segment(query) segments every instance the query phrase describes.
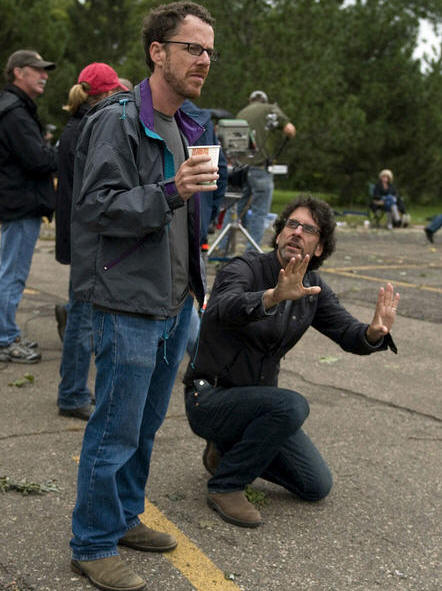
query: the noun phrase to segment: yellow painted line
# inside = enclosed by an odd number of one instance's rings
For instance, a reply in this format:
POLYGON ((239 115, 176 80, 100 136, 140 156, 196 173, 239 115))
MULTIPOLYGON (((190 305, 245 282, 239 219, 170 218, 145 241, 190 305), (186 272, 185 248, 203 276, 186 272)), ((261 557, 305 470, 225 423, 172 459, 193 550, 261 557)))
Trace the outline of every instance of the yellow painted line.
POLYGON ((35 295, 40 293, 39 290, 34 289, 30 288, 25 288, 23 293, 29 295, 35 295))
POLYGON ((345 267, 330 267, 326 269, 334 272, 347 271, 371 270, 394 269, 416 269, 431 268, 433 269, 442 268, 442 266, 432 263, 426 264, 410 264, 378 265, 349 266, 345 267))
POLYGON ((157 530, 164 531, 174 536, 178 542, 177 548, 170 552, 164 553, 163 556, 188 579, 196 591, 240 591, 240 588, 232 581, 226 579, 224 574, 189 538, 170 521, 166 518, 160 510, 153 505, 146 499, 145 512, 140 516, 140 520, 146 525, 157 530))
POLYGON ((363 279, 369 281, 381 283, 386 283, 387 281, 391 283, 396 287, 404 287, 417 289, 427 291, 438 293, 442 294, 442 288, 435 287, 424 285, 419 285, 407 282, 388 279, 375 277, 353 273, 336 269, 322 269, 322 272, 339 275, 345 277, 349 277, 353 279, 363 279))

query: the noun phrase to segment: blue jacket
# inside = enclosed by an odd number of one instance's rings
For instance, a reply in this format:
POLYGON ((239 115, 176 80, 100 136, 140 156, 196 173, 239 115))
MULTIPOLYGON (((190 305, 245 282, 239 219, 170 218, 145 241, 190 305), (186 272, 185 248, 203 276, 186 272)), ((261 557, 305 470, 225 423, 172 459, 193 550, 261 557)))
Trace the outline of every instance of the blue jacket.
MULTIPOLYGON (((72 221, 72 279, 75 297, 108 309, 162 318, 175 314, 171 304, 172 282, 172 255, 169 237, 169 224, 176 209, 185 205, 175 187, 173 157, 162 139, 154 130, 154 115, 149 80, 145 80, 131 93, 118 93, 99 103, 84 116, 81 133, 77 146, 74 179, 72 221)), ((201 273, 199 242, 199 195, 195 194, 188 203, 189 257, 189 288, 201 304, 204 297, 203 279, 201 273)), ((195 120, 178 110, 175 117, 185 144, 193 144, 205 130, 195 120)))
MULTIPOLYGON (((207 109, 200 109, 189 100, 187 98, 182 105, 181 110, 192 118, 205 128, 205 131, 195 143, 198 145, 216 145, 219 143, 211 118, 211 112, 207 109)), ((223 198, 227 188, 228 177, 227 162, 222 149, 221 148, 219 156, 218 172, 219 176, 217 183, 218 187, 213 193, 213 197, 214 205, 219 203, 219 201, 223 198)))

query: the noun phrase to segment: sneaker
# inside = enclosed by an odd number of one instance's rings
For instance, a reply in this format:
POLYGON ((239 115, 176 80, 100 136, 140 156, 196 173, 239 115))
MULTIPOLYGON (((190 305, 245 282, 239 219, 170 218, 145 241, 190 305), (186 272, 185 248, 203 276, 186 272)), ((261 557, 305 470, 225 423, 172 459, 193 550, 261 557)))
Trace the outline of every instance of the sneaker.
POLYGON ((217 512, 224 521, 238 526, 252 528, 258 527, 262 521, 260 513, 245 497, 244 491, 236 491, 229 493, 209 493, 207 499, 208 505, 217 512))
POLYGON ((71 569, 74 573, 86 576, 94 586, 105 591, 138 591, 145 588, 145 581, 131 570, 122 560, 120 556, 113 556, 100 559, 87 561, 71 560, 71 569))
POLYGON ((41 354, 38 352, 30 348, 25 346, 21 341, 15 341, 8 346, 0 348, 0 361, 7 362, 12 362, 26 364, 31 364, 38 363, 41 359, 41 354))
POLYGON ((140 523, 140 524, 128 530, 123 538, 120 539, 118 543, 121 545, 127 546, 140 551, 157 552, 164 552, 172 550, 177 546, 177 542, 174 537, 166 533, 156 531, 140 523))
POLYGON ((36 341, 31 340, 25 337, 20 336, 16 338, 15 342, 19 343, 30 349, 35 349, 39 347, 39 343, 36 341))
POLYGON ((64 336, 67 320, 67 311, 65 306, 57 304, 55 307, 55 315, 57 323, 57 330, 61 341, 63 342, 64 336))

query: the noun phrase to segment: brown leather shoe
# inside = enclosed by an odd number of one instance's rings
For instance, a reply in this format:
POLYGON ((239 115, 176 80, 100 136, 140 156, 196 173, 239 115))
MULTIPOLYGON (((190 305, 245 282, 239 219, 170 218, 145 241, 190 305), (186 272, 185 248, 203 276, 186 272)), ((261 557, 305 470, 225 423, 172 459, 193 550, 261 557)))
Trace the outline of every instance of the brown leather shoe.
POLYGON ((247 500, 243 491, 237 491, 229 493, 208 493, 207 502, 210 507, 219 513, 220 517, 227 522, 243 527, 255 528, 261 524, 262 519, 259 511, 247 500))
POLYGON ((117 542, 121 545, 127 546, 141 551, 156 552, 166 552, 174 549, 177 545, 177 541, 170 535, 166 533, 156 531, 140 523, 139 525, 127 531, 125 535, 117 542))
POLYGON ((71 570, 76 573, 87 577, 93 585, 104 591, 138 591, 145 588, 145 581, 140 577, 131 571, 129 567, 121 560, 120 556, 112 556, 106 558, 88 561, 71 560, 71 570))
POLYGON ((210 441, 208 441, 202 457, 203 464, 208 472, 212 475, 214 475, 219 464, 221 456, 216 447, 214 443, 210 441))

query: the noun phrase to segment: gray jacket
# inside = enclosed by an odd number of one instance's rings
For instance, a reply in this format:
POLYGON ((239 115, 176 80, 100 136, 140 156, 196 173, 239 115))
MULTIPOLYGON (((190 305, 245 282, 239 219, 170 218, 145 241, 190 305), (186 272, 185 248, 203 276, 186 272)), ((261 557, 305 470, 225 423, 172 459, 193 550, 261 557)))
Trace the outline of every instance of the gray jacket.
MULTIPOLYGON (((172 255, 168 234, 169 224, 176 209, 185 205, 174 185, 173 159, 164 142, 153 130, 153 105, 148 80, 144 80, 132 93, 118 93, 99 103, 87 114, 77 146, 74 180, 72 222, 72 280, 75 297, 112 310, 156 317, 167 317, 177 312, 171 308, 172 281, 172 255)), ((201 304, 204 296, 204 288, 201 273, 199 242, 199 194, 188 201, 189 257, 189 288, 201 304)), ((185 145, 193 143, 205 130, 191 118, 178 110, 175 116, 185 145)))

